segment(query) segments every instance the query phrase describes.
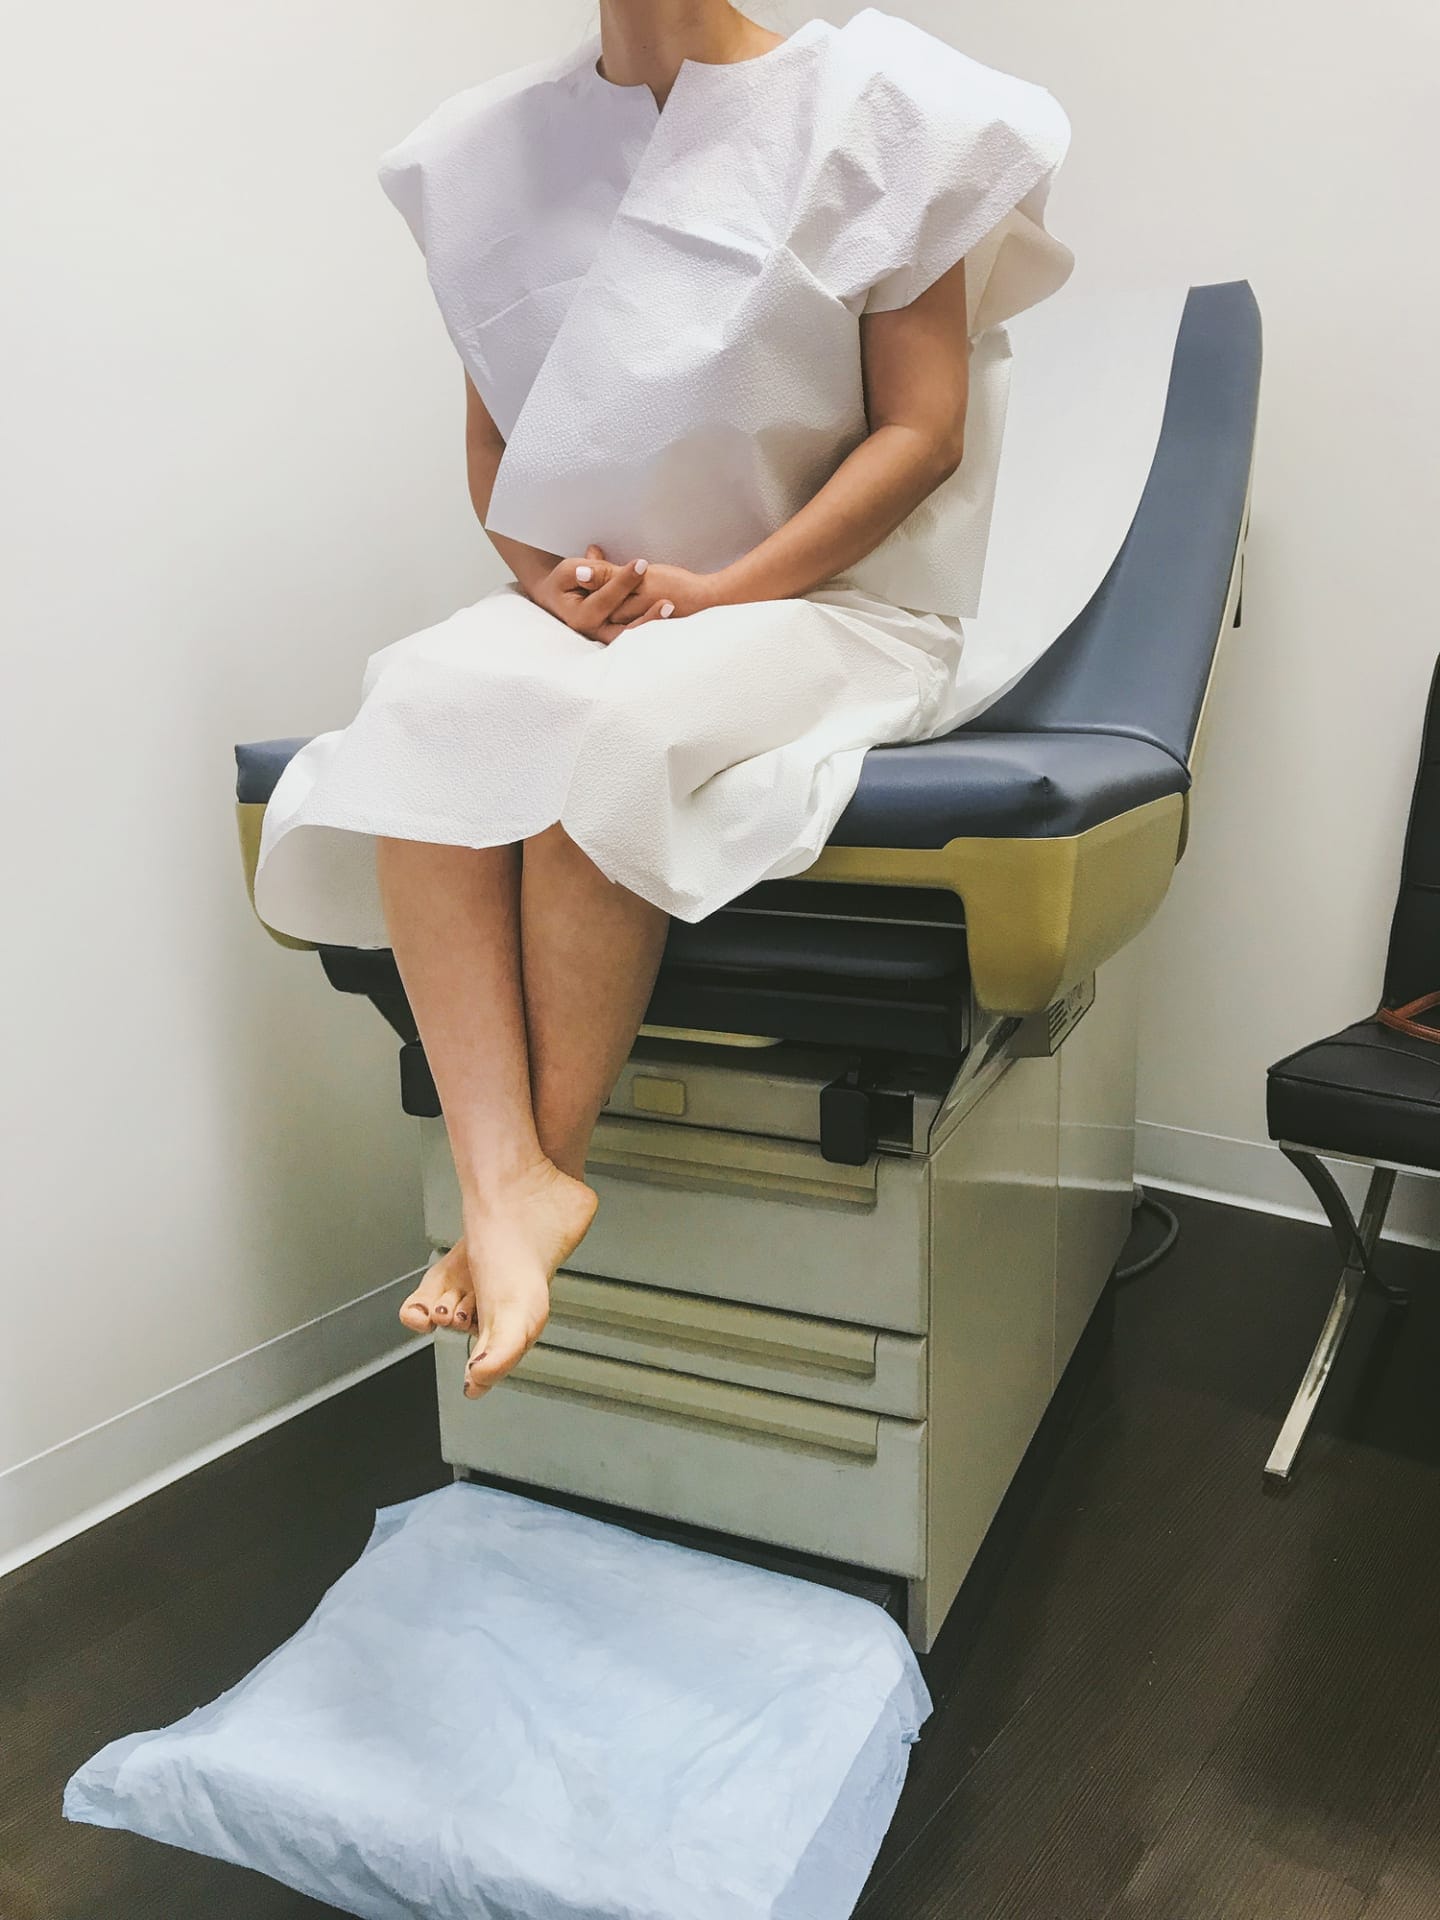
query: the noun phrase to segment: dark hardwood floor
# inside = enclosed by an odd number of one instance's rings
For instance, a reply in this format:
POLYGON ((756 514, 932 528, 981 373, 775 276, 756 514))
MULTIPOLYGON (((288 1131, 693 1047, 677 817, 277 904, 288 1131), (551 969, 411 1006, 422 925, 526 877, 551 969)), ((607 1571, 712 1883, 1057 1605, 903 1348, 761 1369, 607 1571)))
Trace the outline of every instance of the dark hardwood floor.
MULTIPOLYGON (((1436 1920, 1440 1902, 1440 1292, 1434 1256, 1387 1246, 1385 1270, 1416 1290, 1408 1315, 1363 1302, 1342 1367, 1288 1496, 1263 1493, 1260 1468, 1317 1330, 1338 1265, 1324 1230, 1181 1199, 1182 1240, 1163 1265, 1117 1292, 1113 1338, 1079 1395, 1066 1431, 1027 1474, 927 1666, 938 1708, 916 1753, 900 1810, 859 1914, 873 1920, 1436 1920)), ((59 1793, 73 1767, 116 1733, 165 1723, 231 1684, 294 1629, 364 1545, 375 1508, 441 1484, 427 1357, 396 1367, 128 1511, 0 1583, 0 1920, 288 1920, 329 1911, 260 1878, 127 1836, 63 1823, 59 1793)))

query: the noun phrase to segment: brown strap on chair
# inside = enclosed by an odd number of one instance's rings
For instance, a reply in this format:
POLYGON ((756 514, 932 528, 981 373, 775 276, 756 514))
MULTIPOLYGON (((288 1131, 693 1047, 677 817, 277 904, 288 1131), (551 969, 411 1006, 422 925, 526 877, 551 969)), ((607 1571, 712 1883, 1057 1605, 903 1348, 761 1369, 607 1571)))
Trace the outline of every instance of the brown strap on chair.
POLYGON ((1373 1017, 1389 1029, 1440 1045, 1440 1028, 1424 1024, 1417 1016, 1440 1004, 1440 990, 1417 998, 1394 1009, 1381 1006, 1373 1017))

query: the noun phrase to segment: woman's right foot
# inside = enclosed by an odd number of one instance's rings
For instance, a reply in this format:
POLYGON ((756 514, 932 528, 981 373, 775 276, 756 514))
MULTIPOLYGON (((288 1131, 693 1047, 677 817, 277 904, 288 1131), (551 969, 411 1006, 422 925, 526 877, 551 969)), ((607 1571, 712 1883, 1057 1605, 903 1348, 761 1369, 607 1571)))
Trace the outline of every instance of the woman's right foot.
POLYGON ((465 1244, 462 1239, 429 1268, 420 1284, 403 1303, 399 1311, 400 1320, 410 1331, 420 1333, 447 1327, 464 1332, 470 1331, 475 1325, 475 1302, 465 1244))

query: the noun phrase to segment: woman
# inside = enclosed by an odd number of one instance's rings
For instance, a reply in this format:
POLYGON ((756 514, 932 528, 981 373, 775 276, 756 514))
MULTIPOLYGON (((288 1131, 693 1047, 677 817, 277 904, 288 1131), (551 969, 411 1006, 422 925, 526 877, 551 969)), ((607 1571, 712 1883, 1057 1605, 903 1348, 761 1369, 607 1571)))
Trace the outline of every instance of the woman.
POLYGON ((315 739, 290 763, 267 810, 255 901, 271 927, 324 942, 392 946, 439 1092, 463 1196, 464 1238, 402 1306, 407 1327, 472 1330, 465 1392, 478 1397, 515 1365, 546 1324, 550 1280, 586 1234, 597 1200, 582 1176, 592 1130, 644 1016, 672 912, 696 920, 763 879, 803 870, 823 848, 871 745, 923 738, 953 726, 962 616, 974 613, 1004 410, 1007 349, 1001 322, 1061 284, 1071 258, 1043 229, 1043 207, 1069 128, 1048 93, 977 64, 904 20, 868 7, 842 29, 817 19, 782 37, 715 0, 601 0, 601 33, 576 49, 457 96, 386 157, 380 178, 420 244, 443 317, 466 368, 468 479, 474 509, 514 579, 449 620, 371 657, 352 726, 315 739))

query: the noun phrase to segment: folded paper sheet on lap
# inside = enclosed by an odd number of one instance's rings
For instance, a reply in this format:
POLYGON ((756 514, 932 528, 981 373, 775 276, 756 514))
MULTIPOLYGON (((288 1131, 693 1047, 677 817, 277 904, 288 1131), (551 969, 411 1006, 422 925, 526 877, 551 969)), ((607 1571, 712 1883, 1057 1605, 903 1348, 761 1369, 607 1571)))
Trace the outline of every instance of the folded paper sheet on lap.
POLYGON ((305 1627, 227 1694, 165 1730, 119 1739, 79 1770, 66 1791, 68 1817, 136 1832, 255 1869, 369 1920, 672 1920, 838 1920, 853 1909, 890 1819, 930 1699, 904 1635, 881 1609, 849 1595, 644 1537, 511 1494, 460 1484, 382 1512, 362 1558, 329 1592, 305 1627))

